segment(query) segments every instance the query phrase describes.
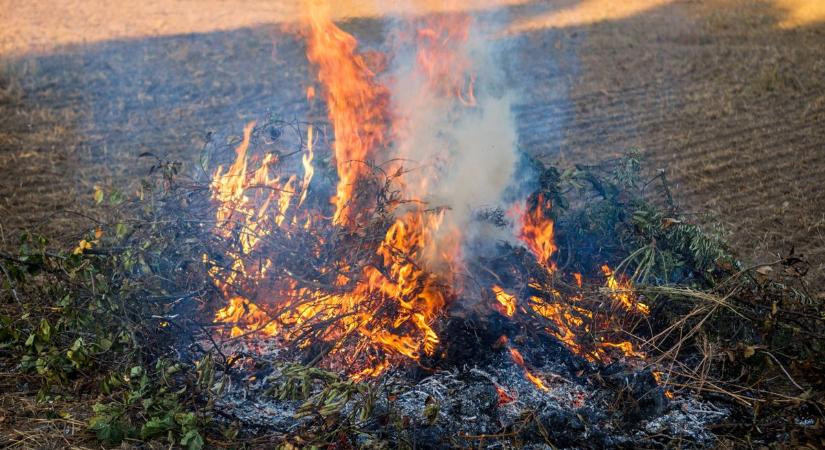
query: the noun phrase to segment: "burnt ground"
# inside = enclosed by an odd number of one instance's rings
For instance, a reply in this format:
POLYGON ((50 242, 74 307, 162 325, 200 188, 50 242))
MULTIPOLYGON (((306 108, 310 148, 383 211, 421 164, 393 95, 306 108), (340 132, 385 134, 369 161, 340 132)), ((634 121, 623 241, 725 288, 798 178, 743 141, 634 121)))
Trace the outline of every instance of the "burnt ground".
MULTIPOLYGON (((825 291, 825 127, 825 23, 781 28, 786 13, 770 2, 730 0, 700 1, 680 0, 620 18, 526 31, 504 39, 511 44, 508 72, 523 94, 516 108, 521 147, 547 160, 570 164, 605 159, 634 147, 644 151, 651 171, 665 169, 680 205, 703 220, 719 222, 729 231, 731 244, 749 262, 771 261, 793 249, 811 261, 810 284, 825 291)), ((302 117, 305 80, 309 77, 300 42, 273 25, 247 25, 241 20, 228 20, 228 26, 203 26, 196 16, 186 19, 197 26, 176 30, 173 14, 153 21, 147 33, 126 33, 104 14, 136 14, 126 8, 82 11, 81 17, 93 17, 94 39, 60 39, 80 18, 42 6, 17 17, 14 2, 2 2, 0 42, 0 247, 13 247, 18 233, 27 229, 51 235, 58 244, 70 245, 90 222, 86 216, 91 206, 94 184, 132 189, 151 164, 137 155, 148 151, 165 158, 194 162, 212 130, 240 129, 246 120, 266 112, 302 117), (27 49, 24 36, 36 36, 37 49, 27 49), (18 20, 28 19, 26 33, 17 33, 18 20), (46 19, 65 22, 63 28, 49 26, 46 19)), ((515 18, 543 13, 573 1, 557 1, 510 8, 515 18)), ((216 2, 226 17, 266 15, 267 9, 233 10, 231 2, 216 2)), ((370 20, 348 25, 355 32, 373 33, 377 25, 370 20)), ((21 401, 17 396, 3 397, 4 406, 21 401)), ((83 425, 66 420, 70 428, 83 425)))

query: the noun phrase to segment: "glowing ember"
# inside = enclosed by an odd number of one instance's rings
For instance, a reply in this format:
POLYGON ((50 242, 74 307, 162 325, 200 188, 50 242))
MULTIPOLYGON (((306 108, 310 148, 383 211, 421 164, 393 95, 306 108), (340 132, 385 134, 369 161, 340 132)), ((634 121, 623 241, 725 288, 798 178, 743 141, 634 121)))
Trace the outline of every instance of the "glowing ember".
POLYGON ((515 400, 514 399, 505 389, 500 386, 496 385, 495 387, 497 391, 499 400, 498 403, 500 405, 506 404, 511 402, 515 400))

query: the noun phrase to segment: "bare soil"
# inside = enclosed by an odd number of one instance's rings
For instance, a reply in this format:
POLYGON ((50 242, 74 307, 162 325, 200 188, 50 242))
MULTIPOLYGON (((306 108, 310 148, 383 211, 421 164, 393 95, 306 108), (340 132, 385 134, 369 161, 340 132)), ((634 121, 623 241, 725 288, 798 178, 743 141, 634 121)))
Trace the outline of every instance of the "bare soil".
MULTIPOLYGON (((643 150, 652 170, 665 169, 681 206, 706 221, 708 213, 730 231, 732 244, 748 262, 767 262, 793 251, 812 261, 811 286, 825 290, 825 194, 821 188, 825 173, 825 26, 815 21, 788 28, 788 12, 773 2, 726 0, 645 2, 646 7, 613 17, 595 8, 582 8, 588 20, 563 19, 500 38, 512 48, 508 59, 512 81, 522 94, 516 109, 521 147, 550 161, 572 164, 608 158, 633 147, 643 150)), ((136 156, 144 152, 193 163, 212 130, 241 129, 244 121, 267 111, 289 117, 304 115, 303 88, 310 77, 299 38, 260 18, 271 13, 277 22, 290 15, 289 8, 267 7, 260 2, 214 2, 200 8, 178 1, 170 12, 150 1, 145 13, 125 7, 97 7, 95 2, 34 3, 5 2, 2 17, 7 32, 0 33, 0 244, 11 247, 22 229, 43 232, 68 245, 86 224, 94 184, 132 189, 151 163, 136 156)), ((545 15, 576 2, 557 1, 522 4, 506 7, 514 21, 545 15)), ((347 24, 355 34, 373 35, 380 27, 373 18, 347 24)))

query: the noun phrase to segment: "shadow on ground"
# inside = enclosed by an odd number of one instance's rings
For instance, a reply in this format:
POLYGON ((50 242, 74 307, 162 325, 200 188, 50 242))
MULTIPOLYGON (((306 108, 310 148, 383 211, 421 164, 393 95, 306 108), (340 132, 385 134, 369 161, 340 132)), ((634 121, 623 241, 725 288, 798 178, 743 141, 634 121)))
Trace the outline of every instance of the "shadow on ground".
MULTIPOLYGON (((618 20, 537 29, 499 38, 508 51, 503 61, 520 98, 515 110, 521 147, 532 154, 567 165, 609 158, 633 147, 644 150, 652 170, 665 169, 684 209, 713 213, 732 233, 732 242, 746 258, 764 262, 793 249, 809 257, 814 266, 812 283, 822 287, 825 256, 825 195, 820 188, 825 174, 825 71, 825 29, 820 25, 781 30, 782 12, 762 3, 729 1, 706 4, 673 1, 618 20)), ((114 41, 62 47, 49 54, 4 58, 0 66, 0 240, 8 247, 20 231, 28 228, 72 241, 79 229, 90 223, 82 215, 89 207, 94 184, 132 189, 149 164, 138 157, 143 151, 186 162, 195 161, 211 130, 240 129, 247 119, 268 113, 304 118, 304 89, 310 77, 301 40, 270 25, 209 33, 114 41)), ((375 20, 362 20, 346 25, 357 35, 373 42, 381 35, 381 24, 375 20)), ((509 11, 515 18, 548 15, 552 8, 539 3, 512 7, 509 11)))

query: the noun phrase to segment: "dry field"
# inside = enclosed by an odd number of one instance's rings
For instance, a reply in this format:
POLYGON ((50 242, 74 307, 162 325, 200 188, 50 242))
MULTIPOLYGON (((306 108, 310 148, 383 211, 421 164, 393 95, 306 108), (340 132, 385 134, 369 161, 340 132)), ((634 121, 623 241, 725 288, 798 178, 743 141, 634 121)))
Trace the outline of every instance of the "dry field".
MULTIPOLYGON (((643 149, 652 170, 665 169, 683 208, 703 218, 707 212, 729 230, 733 245, 747 261, 770 261, 793 250, 812 261, 811 284, 825 289, 825 194, 821 188, 825 175, 825 11, 818 0, 737 1, 643 0, 628 2, 558 0, 547 2, 470 1, 472 9, 499 8, 508 13, 513 24, 502 42, 513 47, 507 62, 512 83, 522 96, 516 108, 521 147, 548 160, 570 164, 607 158, 632 147, 643 149)), ((141 8, 122 2, 82 1, 23 2, 0 0, 0 246, 13 246, 16 234, 27 228, 70 241, 85 224, 94 184, 130 187, 147 170, 148 162, 137 158, 143 151, 191 163, 211 130, 240 129, 245 119, 270 111, 289 117, 304 114, 302 89, 309 76, 300 40, 281 29, 295 16, 295 2, 252 1, 140 2, 141 8)), ((346 26, 368 40, 381 30, 370 11, 355 9, 365 17, 346 26)))

